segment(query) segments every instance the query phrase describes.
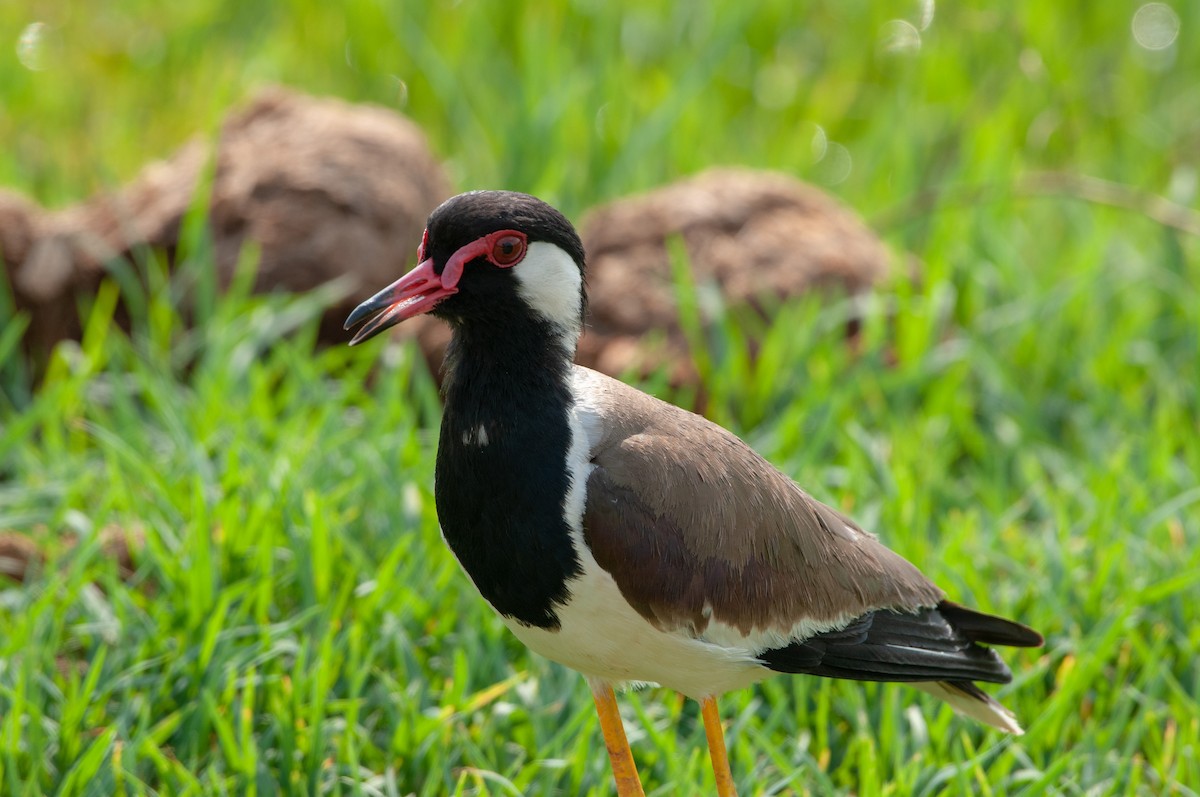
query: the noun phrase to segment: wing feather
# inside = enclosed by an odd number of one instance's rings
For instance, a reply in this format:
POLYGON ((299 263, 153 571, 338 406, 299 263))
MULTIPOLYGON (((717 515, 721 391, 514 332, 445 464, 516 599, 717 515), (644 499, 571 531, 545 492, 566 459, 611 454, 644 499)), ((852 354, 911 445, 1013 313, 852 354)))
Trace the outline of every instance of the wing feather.
POLYGON ((703 636, 714 621, 748 638, 788 639, 796 632, 829 630, 878 608, 910 611, 939 604, 944 594, 912 565, 844 516, 812 498, 734 435, 703 418, 653 398, 609 378, 579 368, 586 383, 575 391, 593 403, 579 410, 601 415, 591 448, 583 526, 584 539, 600 566, 611 574, 631 606, 658 627, 703 636))

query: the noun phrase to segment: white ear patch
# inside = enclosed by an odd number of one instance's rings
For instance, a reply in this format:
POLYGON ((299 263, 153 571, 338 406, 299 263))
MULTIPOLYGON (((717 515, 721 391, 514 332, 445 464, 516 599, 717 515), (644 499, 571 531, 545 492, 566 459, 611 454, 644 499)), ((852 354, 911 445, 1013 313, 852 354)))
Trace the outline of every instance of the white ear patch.
POLYGON ((581 298, 582 276, 579 268, 569 254, 559 247, 550 243, 538 241, 530 243, 524 259, 512 268, 518 282, 518 290, 523 300, 536 312, 547 320, 561 327, 566 334, 569 346, 573 349, 581 328, 581 298))

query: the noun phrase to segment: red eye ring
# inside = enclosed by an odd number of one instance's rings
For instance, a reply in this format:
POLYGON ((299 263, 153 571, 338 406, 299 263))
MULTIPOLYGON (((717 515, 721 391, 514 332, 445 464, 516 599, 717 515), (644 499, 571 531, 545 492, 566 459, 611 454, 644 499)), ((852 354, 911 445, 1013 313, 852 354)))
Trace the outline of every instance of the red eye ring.
POLYGON ((493 241, 487 258, 497 266, 506 267, 514 265, 522 259, 526 252, 526 240, 524 236, 514 232, 507 232, 496 237, 493 241))

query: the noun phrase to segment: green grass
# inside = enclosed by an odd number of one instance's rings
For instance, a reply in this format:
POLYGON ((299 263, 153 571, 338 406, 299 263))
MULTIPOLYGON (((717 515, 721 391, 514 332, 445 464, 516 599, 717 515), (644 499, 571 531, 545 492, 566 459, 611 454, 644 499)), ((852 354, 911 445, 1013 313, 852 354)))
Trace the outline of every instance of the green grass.
MULTIPOLYGON (((1198 795, 1200 782, 1200 243, 1152 220, 1147 201, 1124 210, 1044 192, 1027 178, 1035 170, 1097 176, 1195 208, 1200 5, 1178 2, 1181 37, 1166 54, 1140 50, 1129 33, 1135 4, 1034 5, 1020 11, 940 3, 915 55, 880 51, 880 28, 920 4, 790 3, 620 10, 601 1, 526 8, 501 3, 155 3, 131 0, 119 4, 4 3, 0 21, 10 44, 30 21, 47 21, 39 72, 22 68, 11 45, 0 52, 0 182, 59 206, 131 174, 149 157, 166 155, 193 131, 212 131, 226 107, 265 80, 396 106, 423 124, 461 187, 501 186, 537 192, 576 216, 590 204, 721 162, 778 168, 820 181, 839 173, 812 152, 815 124, 850 154, 852 169, 832 190, 875 220, 892 247, 920 259, 921 282, 894 281, 869 305, 862 351, 852 354, 836 335, 847 306, 813 300, 782 307, 754 364, 740 355, 738 320, 723 318, 704 376, 710 411, 818 496, 847 509, 962 601, 1023 619, 1048 635, 1045 651, 1006 652, 1017 679, 998 693, 1029 727, 1019 740, 978 728, 907 688, 783 677, 723 699, 734 772, 743 794, 886 795, 1198 795)), ((83 343, 60 345, 36 393, 7 365, 0 421, 0 527, 38 536, 54 555, 28 584, 0 583, 0 794, 609 795, 612 783, 588 692, 579 677, 524 651, 485 607, 440 540, 430 488, 439 403, 414 351, 382 344, 315 349, 313 321, 322 297, 206 300, 206 245, 193 227, 185 271, 198 280, 155 277, 128 335, 111 324, 117 290, 110 283, 89 307, 83 343), (136 576, 126 584, 99 548, 98 533, 113 525, 145 535, 136 576)), ((656 690, 624 696, 627 725, 648 791, 660 795, 713 792, 696 705, 656 690)))

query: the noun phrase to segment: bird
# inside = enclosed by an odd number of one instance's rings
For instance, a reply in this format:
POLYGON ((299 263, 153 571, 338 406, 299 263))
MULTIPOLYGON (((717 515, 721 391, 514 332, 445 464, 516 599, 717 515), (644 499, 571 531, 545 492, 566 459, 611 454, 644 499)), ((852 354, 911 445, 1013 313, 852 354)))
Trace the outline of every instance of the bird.
POLYGON ((958 712, 1013 735, 1023 732, 1014 715, 974 683, 1009 683, 1012 673, 991 646, 1040 647, 1044 638, 1029 626, 956 604, 918 569, 838 510, 819 502, 732 433, 707 419, 573 362, 587 307, 584 246, 572 223, 553 206, 529 194, 484 189, 450 197, 429 215, 413 269, 359 305, 344 322, 354 346, 407 319, 426 313, 450 323, 452 336, 443 367, 443 407, 433 483, 437 514, 445 542, 505 626, 532 651, 581 673, 590 686, 619 797, 644 794, 613 690, 655 683, 699 702, 718 794, 729 797, 735 792, 716 698, 783 672, 864 681, 904 682, 936 695, 958 712))

